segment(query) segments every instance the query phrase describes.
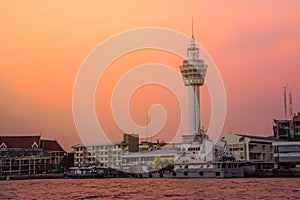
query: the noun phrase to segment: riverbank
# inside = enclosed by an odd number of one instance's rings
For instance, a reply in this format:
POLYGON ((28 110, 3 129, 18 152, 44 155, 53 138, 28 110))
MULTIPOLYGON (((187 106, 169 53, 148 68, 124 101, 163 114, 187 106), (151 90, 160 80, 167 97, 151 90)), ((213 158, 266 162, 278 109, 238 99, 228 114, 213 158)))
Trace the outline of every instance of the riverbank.
MULTIPOLYGON (((66 174, 60 173, 62 174, 46 174, 24 175, 18 175, 0 176, 0 180, 7 180, 7 178, 10 180, 17 180, 38 179, 60 179, 65 178, 78 179, 82 179, 113 178, 141 178, 142 176, 135 175, 131 174, 121 174, 123 175, 117 174, 119 175, 113 174, 82 174, 83 175, 75 174, 66 174)), ((252 174, 253 175, 242 177, 245 178, 279 178, 277 177, 286 178, 291 178, 296 177, 300 178, 300 171, 282 170, 259 170, 252 174)), ((171 177, 175 179, 177 178, 173 177, 171 177)), ((204 178, 199 178, 202 179, 204 178)))
MULTIPOLYGON (((60 174, 40 174, 24 175, 9 175, 9 180, 18 180, 35 179, 57 179, 64 178, 64 174, 62 173, 60 174)), ((0 180, 7 180, 8 176, 0 176, 0 180)))

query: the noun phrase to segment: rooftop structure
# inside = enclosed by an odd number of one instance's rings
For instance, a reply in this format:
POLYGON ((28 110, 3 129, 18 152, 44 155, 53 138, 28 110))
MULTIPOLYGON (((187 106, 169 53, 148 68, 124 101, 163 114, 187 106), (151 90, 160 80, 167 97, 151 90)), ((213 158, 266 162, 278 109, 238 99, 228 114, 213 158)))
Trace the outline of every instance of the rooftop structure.
POLYGON ((292 118, 293 119, 288 119, 282 120, 274 119, 274 124, 273 128, 274 136, 275 138, 281 140, 290 141, 295 140, 300 141, 300 112, 297 112, 299 113, 292 118))

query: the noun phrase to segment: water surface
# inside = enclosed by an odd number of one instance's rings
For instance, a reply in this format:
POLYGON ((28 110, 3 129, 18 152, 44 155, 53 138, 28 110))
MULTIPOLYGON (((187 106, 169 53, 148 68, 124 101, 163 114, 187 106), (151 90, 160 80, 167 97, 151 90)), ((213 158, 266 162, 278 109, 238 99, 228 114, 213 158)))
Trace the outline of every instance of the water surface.
POLYGON ((22 180, 0 181, 0 199, 77 199, 300 199, 300 178, 247 178, 225 179, 143 179, 125 178, 123 179, 64 179, 22 180))

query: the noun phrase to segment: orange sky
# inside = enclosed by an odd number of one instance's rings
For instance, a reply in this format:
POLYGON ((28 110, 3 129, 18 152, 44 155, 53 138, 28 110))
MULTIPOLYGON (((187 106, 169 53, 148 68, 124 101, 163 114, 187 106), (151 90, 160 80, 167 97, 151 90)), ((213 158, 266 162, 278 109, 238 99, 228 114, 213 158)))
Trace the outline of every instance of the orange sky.
MULTIPOLYGON (((293 93, 294 111, 300 111, 300 64, 300 14, 298 1, 217 1, 144 1, 122 1, 58 1, 0 1, 0 56, 0 93, 1 97, 0 112, 0 134, 8 135, 21 134, 41 134, 46 138, 56 138, 69 151, 71 146, 80 142, 74 126, 72 114, 72 91, 77 72, 84 59, 94 47, 109 37, 120 32, 135 28, 152 26, 172 29, 190 35, 191 31, 191 18, 194 17, 195 38, 205 48, 216 63, 224 80, 227 96, 227 116, 223 134, 230 132, 269 136, 272 132, 272 118, 283 118, 283 85, 287 83, 289 88, 293 93)), ((142 118, 153 103, 160 103, 166 106, 166 110, 171 113, 166 125, 159 137, 161 139, 174 129, 173 124, 178 122, 178 113, 176 101, 169 92, 152 85, 139 90, 133 95, 130 106, 133 119, 140 124, 146 123, 142 118), (164 98, 154 98, 154 93, 164 98)), ((168 53, 150 50, 131 53, 112 63, 111 70, 117 70, 118 66, 123 66, 122 70, 128 70, 136 65, 151 62, 163 63, 176 69, 181 63, 181 59, 168 53)), ((109 95, 113 85, 109 85, 103 89, 97 90, 96 103, 98 118, 104 129, 112 133, 112 138, 118 140, 122 135, 109 116, 105 118, 100 114, 109 110, 109 95)), ((208 127, 210 106, 208 93, 204 87, 202 101, 203 124, 208 127)), ((108 71, 102 81, 110 79, 118 80, 108 71)))

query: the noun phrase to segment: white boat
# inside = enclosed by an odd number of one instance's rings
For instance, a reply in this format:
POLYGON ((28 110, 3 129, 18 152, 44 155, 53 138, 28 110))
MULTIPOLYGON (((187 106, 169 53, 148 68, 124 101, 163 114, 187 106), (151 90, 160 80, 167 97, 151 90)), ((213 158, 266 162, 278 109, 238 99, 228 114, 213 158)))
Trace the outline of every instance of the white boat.
POLYGON ((219 147, 216 149, 213 141, 211 141, 206 134, 202 132, 198 134, 188 135, 183 135, 183 142, 181 146, 180 150, 174 159, 174 168, 172 173, 173 177, 182 178, 223 178, 240 177, 244 177, 244 172, 245 168, 243 162, 236 161, 234 157, 228 154, 228 150, 226 141, 220 142, 219 147))

